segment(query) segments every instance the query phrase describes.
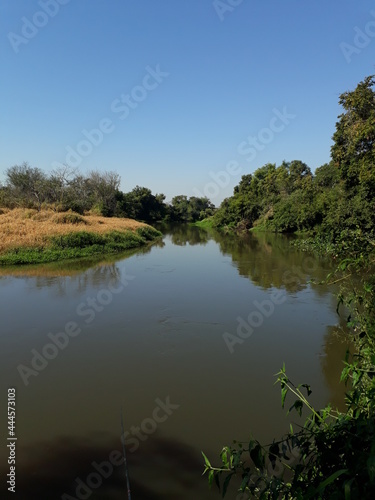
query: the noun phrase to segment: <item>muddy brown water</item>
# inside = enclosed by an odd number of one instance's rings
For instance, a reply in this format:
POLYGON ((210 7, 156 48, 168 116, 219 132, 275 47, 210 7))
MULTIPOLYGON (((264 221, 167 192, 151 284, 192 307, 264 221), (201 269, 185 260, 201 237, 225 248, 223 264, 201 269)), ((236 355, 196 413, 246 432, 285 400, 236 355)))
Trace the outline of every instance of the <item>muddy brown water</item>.
POLYGON ((341 407, 345 389, 339 382, 346 345, 341 333, 344 321, 336 315, 336 300, 331 287, 310 283, 324 279, 331 267, 330 262, 292 248, 287 237, 267 234, 243 236, 221 235, 193 227, 179 225, 163 229, 163 240, 145 249, 99 262, 86 261, 22 268, 9 275, 3 269, 0 277, 1 343, 1 417, 0 494, 7 499, 6 475, 10 467, 8 463, 6 401, 8 387, 16 388, 16 499, 126 499, 125 469, 121 461, 121 408, 132 499, 208 499, 221 498, 214 488, 210 491, 203 473, 201 449, 215 462, 223 445, 248 440, 251 434, 265 443, 287 431, 290 422, 303 423, 296 415, 287 416, 280 406, 280 390, 274 385, 275 375, 285 361, 289 377, 299 383, 309 383, 313 390, 311 400, 317 408, 330 402, 341 407))

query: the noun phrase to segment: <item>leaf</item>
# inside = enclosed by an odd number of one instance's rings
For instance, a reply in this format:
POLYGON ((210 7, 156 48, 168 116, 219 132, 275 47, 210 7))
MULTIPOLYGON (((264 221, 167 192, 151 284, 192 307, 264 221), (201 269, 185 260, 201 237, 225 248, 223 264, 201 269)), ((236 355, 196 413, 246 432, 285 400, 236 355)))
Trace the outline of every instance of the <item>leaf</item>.
POLYGON ((254 463, 257 468, 262 469, 264 468, 264 457, 262 453, 262 449, 259 443, 250 451, 250 456, 254 463))
POLYGON ((207 457, 204 453, 205 452, 201 451, 202 454, 207 468, 210 469, 213 467, 211 465, 210 462, 207 457))
POLYGON ((303 405, 302 401, 298 400, 296 400, 293 404, 288 411, 288 414, 293 408, 299 413, 300 417, 302 415, 302 411, 303 405))
POLYGON ((208 477, 209 487, 211 488, 213 482, 214 476, 214 471, 212 470, 210 470, 208 477))
POLYGON ((255 443, 255 441, 251 439, 249 442, 248 448, 249 452, 250 453, 255 443))
POLYGON ((226 477, 224 482, 223 485, 222 497, 224 498, 226 494, 230 481, 233 475, 233 472, 226 477))
MULTIPOLYGON (((334 482, 339 476, 348 472, 348 470, 347 469, 343 469, 338 471, 337 471, 330 476, 320 484, 316 490, 315 489, 314 495, 318 493, 319 493, 323 492, 326 487, 330 484, 334 482)), ((306 498, 313 498, 310 496, 306 498)))
POLYGON ((217 486, 220 492, 220 481, 219 477, 221 473, 220 471, 219 473, 215 474, 214 477, 215 483, 217 486))
POLYGON ((283 387, 281 391, 281 398, 282 408, 284 408, 286 396, 288 391, 288 389, 289 388, 283 387))
POLYGON ((245 489, 249 481, 250 477, 251 476, 246 475, 245 476, 242 481, 240 488, 239 488, 241 492, 245 491, 245 489))
POLYGON ((229 464, 228 457, 227 455, 229 451, 228 447, 224 447, 222 450, 221 455, 220 454, 222 462, 225 467, 229 468, 229 464))
POLYGON ((272 465, 272 468, 275 469, 276 462, 276 458, 279 457, 280 457, 279 446, 278 444, 274 443, 270 446, 269 451, 269 459, 272 465))
POLYGON ((303 384, 300 386, 306 388, 307 392, 307 394, 309 397, 312 392, 310 385, 306 384, 303 384))
POLYGON ((350 480, 345 482, 344 489, 345 496, 345 500, 351 500, 351 485, 354 480, 354 478, 353 478, 350 480))
POLYGON ((288 460, 289 459, 287 454, 288 448, 288 447, 285 443, 284 441, 282 444, 282 454, 283 458, 288 460))

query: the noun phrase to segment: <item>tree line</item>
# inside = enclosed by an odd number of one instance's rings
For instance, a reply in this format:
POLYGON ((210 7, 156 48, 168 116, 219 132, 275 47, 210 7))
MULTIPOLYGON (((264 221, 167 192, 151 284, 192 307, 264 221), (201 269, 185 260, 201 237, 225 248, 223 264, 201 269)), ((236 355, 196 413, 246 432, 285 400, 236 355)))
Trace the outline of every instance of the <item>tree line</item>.
POLYGON ((269 163, 257 169, 254 173, 242 176, 240 183, 235 187, 233 195, 222 202, 221 206, 213 218, 213 226, 220 228, 248 229, 256 227, 281 232, 312 231, 337 238, 341 233, 356 230, 368 232, 373 231, 375 219, 375 106, 374 77, 370 76, 360 83, 355 90, 343 93, 339 98, 345 112, 338 117, 331 150, 331 161, 316 169, 314 175, 306 163, 299 160, 289 162, 283 161, 279 166, 269 163))
POLYGON ((214 205, 205 197, 188 197, 184 195, 179 195, 172 198, 171 203, 166 203, 164 194, 153 194, 151 190, 145 187, 136 186, 132 191, 125 193, 120 190, 120 176, 115 172, 105 172, 91 171, 86 176, 67 166, 60 167, 48 175, 39 168, 33 167, 26 163, 8 168, 5 173, 5 184, 0 186, 0 206, 8 208, 18 208, 50 209, 60 212, 71 210, 80 214, 90 212, 105 216, 127 217, 147 222, 163 221, 194 222, 210 216, 214 213, 214 205))

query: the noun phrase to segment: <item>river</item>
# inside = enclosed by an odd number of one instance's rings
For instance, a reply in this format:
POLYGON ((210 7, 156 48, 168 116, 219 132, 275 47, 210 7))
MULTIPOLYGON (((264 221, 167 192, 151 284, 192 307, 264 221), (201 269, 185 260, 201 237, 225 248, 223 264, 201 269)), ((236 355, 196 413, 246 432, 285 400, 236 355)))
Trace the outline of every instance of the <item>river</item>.
POLYGON ((0 385, 2 406, 0 494, 6 492, 5 474, 9 472, 5 404, 8 387, 16 387, 16 498, 46 500, 63 498, 126 499, 125 468, 120 464, 121 436, 124 430, 132 499, 208 499, 221 498, 216 489, 208 490, 207 477, 202 477, 201 449, 215 462, 223 445, 248 440, 251 434, 265 443, 289 430, 289 421, 303 423, 295 413, 287 417, 280 404, 280 388, 274 385, 275 375, 285 361, 288 375, 297 383, 309 383, 313 390, 311 400, 318 408, 330 402, 341 407, 345 388, 338 383, 346 346, 342 338, 343 321, 336 315, 336 298, 327 286, 311 283, 322 281, 330 269, 330 262, 292 248, 287 237, 269 234, 238 236, 209 233, 200 228, 181 225, 164 229, 163 239, 148 248, 97 262, 87 261, 22 268, 10 273, 2 269, 0 277, 1 341, 0 385))

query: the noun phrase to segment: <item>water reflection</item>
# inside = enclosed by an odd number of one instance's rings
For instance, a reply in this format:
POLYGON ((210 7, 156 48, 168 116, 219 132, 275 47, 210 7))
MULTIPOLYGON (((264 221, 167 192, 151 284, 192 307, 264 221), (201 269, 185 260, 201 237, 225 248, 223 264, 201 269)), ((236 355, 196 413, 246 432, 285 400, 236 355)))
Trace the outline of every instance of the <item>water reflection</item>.
MULTIPOLYGON (((312 254, 300 251, 287 244, 286 236, 267 233, 236 235, 224 235, 216 232, 212 235, 219 245, 223 255, 230 255, 233 263, 237 268, 240 275, 249 279, 255 284, 266 289, 271 287, 284 288, 290 292, 296 292, 304 289, 312 278, 318 282, 325 278, 330 268, 329 263, 317 258, 312 254)), ((318 290, 326 292, 326 288, 322 287, 318 290)))
MULTIPOLYGON (((92 462, 105 460, 111 450, 119 447, 116 430, 118 410, 125 399, 127 423, 137 425, 150 415, 156 397, 167 395, 182 407, 128 459, 134 498, 151 499, 218 498, 215 490, 209 492, 202 470, 201 449, 214 456, 233 439, 246 440, 251 432, 264 443, 286 431, 290 425, 280 406, 279 388, 273 386, 274 376, 284 362, 293 381, 311 383, 315 405, 321 407, 330 400, 336 405, 341 404, 343 391, 337 386, 342 364, 342 351, 336 333, 339 329, 335 299, 328 288, 309 284, 310 279, 319 281, 325 277, 329 264, 290 248, 285 237, 265 234, 241 236, 225 235, 191 226, 164 227, 165 240, 152 246, 97 261, 74 262, 20 269, 16 277, 5 277, 0 283, 1 333, 0 393, 6 394, 6 387, 17 386, 20 408, 18 419, 19 443, 19 498, 51 498, 59 498, 64 491, 74 497, 74 480, 89 475, 92 462), (223 339, 224 332, 237 333, 238 317, 245 318, 254 310, 254 301, 265 302, 276 287, 280 287, 286 298, 231 354, 223 339), (35 376, 30 377, 30 386, 24 386, 17 370, 18 363, 30 367, 34 349, 40 354, 56 333, 63 332, 67 321, 76 321, 82 330, 35 376), (88 298, 102 298, 102 309, 88 322, 88 316, 76 313, 81 303, 88 310, 88 298), (123 282, 127 274, 135 278, 109 301, 104 291, 123 282)), ((123 472, 120 468, 90 498, 123 499, 126 494, 123 472)))
POLYGON ((198 227, 186 224, 182 225, 169 226, 168 231, 171 235, 171 240, 174 245, 183 246, 188 244, 192 246, 197 245, 206 245, 211 238, 210 234, 205 230, 198 227))
MULTIPOLYGON (((138 248, 125 251, 118 254, 100 255, 95 257, 54 262, 46 264, 40 264, 20 266, 12 266, 6 267, 0 266, 0 279, 10 276, 18 277, 22 278, 27 277, 45 278, 71 276, 78 275, 87 270, 95 266, 100 267, 115 263, 128 258, 134 255, 145 255, 151 252, 153 247, 163 248, 166 244, 161 238, 154 242, 138 248)), ((41 282, 41 286, 48 286, 49 283, 54 283, 54 281, 45 280, 41 282)))
POLYGON ((348 389, 343 382, 339 383, 342 370, 344 367, 344 362, 346 351, 353 352, 353 345, 346 323, 345 318, 340 318, 340 323, 335 326, 328 326, 324 341, 321 357, 321 365, 325 380, 330 392, 329 400, 333 407, 337 407, 340 411, 345 409, 345 394, 348 389))

